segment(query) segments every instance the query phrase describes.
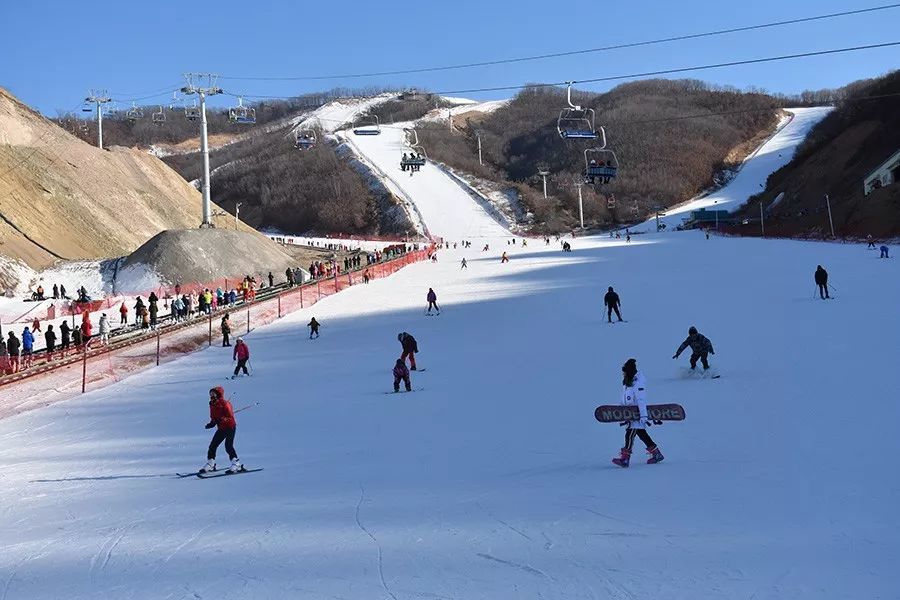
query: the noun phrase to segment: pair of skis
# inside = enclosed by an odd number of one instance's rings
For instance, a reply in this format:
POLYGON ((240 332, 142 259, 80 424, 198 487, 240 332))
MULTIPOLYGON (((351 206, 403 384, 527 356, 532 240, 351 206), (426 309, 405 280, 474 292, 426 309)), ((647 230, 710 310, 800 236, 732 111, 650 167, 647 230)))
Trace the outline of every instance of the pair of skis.
POLYGON ((195 477, 202 479, 209 479, 224 476, 229 476, 262 471, 264 468, 248 469, 242 467, 239 471, 231 472, 226 469, 202 472, 204 471, 199 471, 191 473, 176 473, 176 476, 180 478, 195 477))

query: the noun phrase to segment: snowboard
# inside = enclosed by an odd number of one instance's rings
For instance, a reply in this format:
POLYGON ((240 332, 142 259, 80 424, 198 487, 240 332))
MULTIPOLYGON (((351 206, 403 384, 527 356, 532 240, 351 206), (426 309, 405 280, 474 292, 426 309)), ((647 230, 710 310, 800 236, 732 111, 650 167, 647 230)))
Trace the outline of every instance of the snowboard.
MULTIPOLYGON (((607 423, 627 421, 636 421, 640 419, 639 407, 632 405, 601 405, 595 411, 595 418, 600 422, 607 423)), ((680 421, 685 419, 685 413, 684 409, 681 405, 672 403, 673 404, 656 404, 647 406, 648 417, 650 420, 669 421, 680 421)))
POLYGON ((421 387, 416 387, 418 388, 414 388, 408 392, 404 389, 399 390, 401 391, 395 392, 393 390, 382 392, 387 395, 388 395, 408 393, 418 392, 423 390, 425 388, 421 387))
POLYGON ((214 471, 186 473, 176 473, 176 476, 180 478, 195 477, 205 479, 213 478, 223 476, 234 475, 257 472, 263 470, 263 468, 257 468, 255 469, 243 469, 234 473, 230 473, 225 469, 219 469, 214 471))

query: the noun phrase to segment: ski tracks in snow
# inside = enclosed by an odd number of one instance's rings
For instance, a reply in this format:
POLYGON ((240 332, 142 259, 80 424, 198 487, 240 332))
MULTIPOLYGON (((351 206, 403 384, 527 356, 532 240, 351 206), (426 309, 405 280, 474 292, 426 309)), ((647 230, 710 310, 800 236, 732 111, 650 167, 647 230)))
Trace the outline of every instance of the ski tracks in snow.
POLYGON ((382 586, 386 593, 394 600, 398 600, 396 596, 391 590, 387 584, 384 576, 383 563, 383 551, 380 543, 376 537, 362 524, 360 517, 361 506, 365 499, 365 492, 364 487, 360 484, 360 497, 356 506, 355 517, 356 523, 360 530, 364 532, 374 543, 377 549, 379 578, 382 586))

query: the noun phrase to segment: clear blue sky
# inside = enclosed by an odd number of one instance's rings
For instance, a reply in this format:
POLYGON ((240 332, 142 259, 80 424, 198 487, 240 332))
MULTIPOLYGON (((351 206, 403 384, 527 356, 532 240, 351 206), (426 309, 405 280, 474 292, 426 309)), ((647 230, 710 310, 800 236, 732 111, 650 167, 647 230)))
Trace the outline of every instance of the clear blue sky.
MULTIPOLYGON (((120 98, 181 84, 184 71, 211 71, 234 76, 298 76, 402 69, 570 50, 747 25, 891 3, 887 0, 838 1, 834 0, 757 0, 732 4, 708 0, 605 2, 512 1, 458 0, 449 3, 420 0, 397 2, 257 0, 253 2, 114 2, 35 1, 6 3, 2 11, 6 26, 0 41, 0 85, 46 115, 75 108, 91 87, 105 87, 120 98)), ((221 80, 222 88, 246 94, 291 95, 339 86, 404 85, 424 87, 435 91, 603 76, 815 50, 900 40, 900 8, 883 12, 694 41, 519 64, 425 74, 319 82, 261 82, 221 80)), ((900 50, 896 47, 835 56, 698 72, 687 76, 742 88, 754 86, 785 93, 835 86, 900 68, 900 50)), ((472 97, 506 97, 512 93, 492 93, 472 97)), ((608 84, 589 89, 609 89, 608 84)))

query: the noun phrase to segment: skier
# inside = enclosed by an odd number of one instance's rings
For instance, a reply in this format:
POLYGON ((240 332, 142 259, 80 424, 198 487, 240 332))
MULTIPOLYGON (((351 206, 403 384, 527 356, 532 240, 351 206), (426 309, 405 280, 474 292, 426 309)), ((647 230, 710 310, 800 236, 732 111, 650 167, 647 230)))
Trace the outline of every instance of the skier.
POLYGON ((819 292, 821 299, 829 299, 830 297, 828 291, 828 272, 819 264, 814 274, 814 280, 819 292))
POLYGON ((216 470, 215 456, 218 447, 224 440, 226 452, 231 460, 231 464, 227 471, 233 474, 245 469, 238 457, 233 444, 236 431, 236 422, 232 405, 224 396, 224 389, 219 386, 209 390, 210 422, 206 424, 205 429, 217 428, 208 448, 207 462, 200 470, 200 474, 216 470))
POLYGON ((708 354, 715 354, 713 347, 709 339, 699 333, 695 326, 689 327, 689 335, 679 347, 672 359, 677 359, 683 350, 690 345, 692 352, 690 359, 690 366, 691 370, 695 370, 698 359, 701 361, 704 371, 709 369, 708 358, 708 354))
POLYGON ((619 310, 620 302, 619 295, 614 290, 612 286, 608 286, 608 291, 604 297, 604 304, 607 308, 608 322, 612 323, 611 318, 612 311, 615 311, 619 322, 623 321, 619 310))
POLYGON ((293 271, 289 268, 287 268, 285 272, 289 288, 294 286, 294 282, 293 271))
POLYGON ((501 259, 501 263, 505 263, 509 262, 509 259, 507 253, 504 251, 502 254, 501 259))
POLYGON ((250 376, 246 365, 250 357, 249 347, 243 342, 242 338, 238 337, 233 352, 233 360, 237 360, 237 364, 235 367, 232 379, 236 378, 240 370, 243 370, 244 374, 250 376))
POLYGON ((868 244, 867 249, 872 249, 876 248, 875 241, 870 233, 867 237, 868 244))
POLYGON ((658 447, 646 431, 646 428, 649 424, 645 392, 646 384, 642 374, 638 372, 635 359, 631 358, 626 361, 622 368, 623 376, 623 391, 622 404, 628 406, 638 406, 640 417, 638 421, 628 421, 625 433, 625 443, 618 458, 611 459, 613 463, 624 468, 629 466, 635 437, 640 437, 651 457, 647 460, 647 464, 655 464, 662 461, 664 457, 658 447))
POLYGON ((226 312, 224 316, 222 317, 220 326, 223 337, 222 347, 230 347, 231 345, 229 337, 231 332, 230 319, 229 313, 226 312))
POLYGON ((437 298, 436 294, 432 288, 430 287, 426 297, 428 304, 427 314, 432 314, 430 313, 433 306, 439 315, 440 309, 437 303, 437 298))
POLYGON ((463 258, 461 264, 461 269, 467 269, 467 262, 465 258, 463 258))
POLYGON ((881 245, 880 248, 880 258, 890 258, 889 255, 889 250, 887 245, 881 245))
POLYGON ((120 314, 120 324, 125 325, 127 324, 127 318, 128 310, 127 306, 123 300, 119 310, 120 314))
POLYGON ((274 285, 274 276, 272 272, 271 271, 268 273, 268 277, 269 287, 273 287, 274 285))
POLYGON ((31 366, 33 350, 34 338, 33 334, 29 329, 29 327, 25 327, 22 334, 22 358, 23 368, 28 368, 31 366))
POLYGON ((397 339, 401 342, 403 351, 400 360, 403 361, 409 356, 410 367, 413 371, 417 370, 415 355, 419 351, 415 338, 407 332, 398 333, 397 339))
POLYGON ((319 329, 320 325, 313 316, 311 320, 307 325, 310 329, 310 334, 309 339, 313 339, 313 334, 317 339, 319 336, 319 329))
POLYGON ((370 280, 370 272, 368 268, 364 271, 363 276, 363 280, 365 284, 368 284, 370 280))
POLYGON ((395 393, 399 392, 400 381, 403 381, 407 392, 411 391, 410 371, 406 366, 404 360, 402 358, 397 359, 393 369, 394 381, 393 385, 395 393))
POLYGON ((102 313, 102 314, 99 320, 99 331, 100 341, 102 345, 108 345, 109 341, 109 337, 110 329, 109 321, 106 313, 102 313))

